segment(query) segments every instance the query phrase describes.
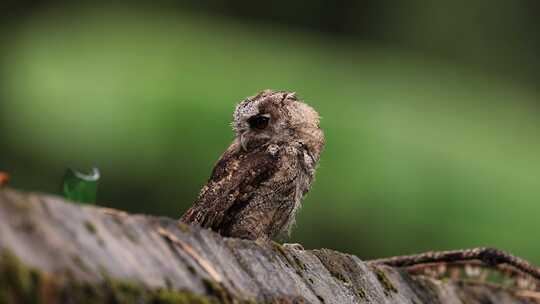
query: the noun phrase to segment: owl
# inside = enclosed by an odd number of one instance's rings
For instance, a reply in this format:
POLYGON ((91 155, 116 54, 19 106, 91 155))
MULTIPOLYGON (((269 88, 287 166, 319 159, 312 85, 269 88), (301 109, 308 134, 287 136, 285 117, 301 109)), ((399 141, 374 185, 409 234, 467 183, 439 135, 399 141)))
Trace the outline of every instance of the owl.
POLYGON ((215 165, 209 179, 191 208, 180 219, 183 223, 196 224, 213 230, 224 236, 255 240, 268 240, 290 234, 291 227, 295 224, 295 216, 301 205, 302 199, 312 184, 319 159, 324 146, 324 138, 318 113, 311 107, 297 98, 295 93, 283 91, 265 90, 254 96, 249 97, 238 104, 233 115, 234 140, 215 165))

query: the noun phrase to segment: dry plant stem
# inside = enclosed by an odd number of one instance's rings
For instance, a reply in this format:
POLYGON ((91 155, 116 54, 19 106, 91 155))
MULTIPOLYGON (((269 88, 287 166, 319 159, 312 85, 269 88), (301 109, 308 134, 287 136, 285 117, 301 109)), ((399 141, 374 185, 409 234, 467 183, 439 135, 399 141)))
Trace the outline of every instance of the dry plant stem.
POLYGON ((481 247, 477 248, 434 252, 429 252, 413 255, 399 256, 374 260, 369 263, 383 264, 396 267, 407 267, 421 264, 434 263, 448 263, 464 261, 477 260, 481 261, 489 266, 496 266, 500 264, 508 264, 540 281, 540 269, 523 259, 498 249, 486 247, 481 247))
POLYGON ((439 262, 414 265, 408 266, 407 271, 410 273, 418 273, 426 269, 433 268, 437 267, 443 263, 449 267, 456 267, 463 268, 467 265, 484 268, 491 268, 495 267, 499 271, 507 274, 510 276, 524 276, 525 274, 521 271, 513 267, 506 264, 501 264, 494 266, 490 266, 480 261, 476 260, 469 260, 467 261, 440 262, 439 262))

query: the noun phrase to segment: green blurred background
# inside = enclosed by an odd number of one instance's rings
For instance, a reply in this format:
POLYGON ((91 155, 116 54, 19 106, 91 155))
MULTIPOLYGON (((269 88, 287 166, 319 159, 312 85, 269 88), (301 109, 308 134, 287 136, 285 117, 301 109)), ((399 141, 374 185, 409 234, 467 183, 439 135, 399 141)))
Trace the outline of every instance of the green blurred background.
POLYGON ((306 198, 290 242, 300 242, 307 248, 327 247, 359 255, 363 259, 424 251, 488 245, 508 250, 540 263, 540 138, 540 92, 537 85, 540 78, 540 6, 538 1, 321 1, 192 1, 155 1, 153 5, 91 2, 67 3, 59 1, 4 1, 0 6, 0 171, 9 171, 14 188, 58 193, 65 168, 69 166, 85 170, 96 164, 103 173, 98 195, 99 204, 135 212, 178 217, 188 208, 209 175, 214 163, 233 138, 229 123, 236 102, 265 88, 293 90, 320 112, 327 141, 314 187, 306 198))

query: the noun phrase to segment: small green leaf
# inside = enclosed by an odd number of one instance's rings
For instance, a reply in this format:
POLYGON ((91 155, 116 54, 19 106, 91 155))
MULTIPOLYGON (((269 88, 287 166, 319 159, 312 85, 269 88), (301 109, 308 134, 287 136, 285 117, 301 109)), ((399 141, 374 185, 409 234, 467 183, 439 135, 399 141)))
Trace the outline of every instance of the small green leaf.
POLYGON ((63 184, 63 193, 64 197, 70 200, 81 203, 85 204, 92 204, 96 202, 97 191, 97 187, 98 181, 100 177, 100 173, 98 169, 94 167, 90 174, 84 174, 70 168, 67 169, 64 177, 63 184))

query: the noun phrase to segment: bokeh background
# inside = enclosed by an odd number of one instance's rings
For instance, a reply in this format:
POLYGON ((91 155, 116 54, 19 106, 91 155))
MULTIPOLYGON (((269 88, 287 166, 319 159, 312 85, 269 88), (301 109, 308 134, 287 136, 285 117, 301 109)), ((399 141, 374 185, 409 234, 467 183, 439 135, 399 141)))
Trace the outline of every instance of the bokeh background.
POLYGON ((11 173, 13 187, 58 194, 66 166, 88 171, 94 164, 101 169, 98 204, 141 213, 179 217, 192 203, 221 153, 233 139, 229 123, 236 102, 265 88, 293 90, 320 112, 327 141, 314 187, 306 198, 290 242, 300 242, 307 248, 325 247, 356 254, 363 259, 424 251, 488 245, 506 249, 540 264, 540 91, 538 85, 540 77, 540 1, 444 1, 255 1, 155 1, 151 4, 43 1, 3 1, 0 5, 0 170, 11 173))

